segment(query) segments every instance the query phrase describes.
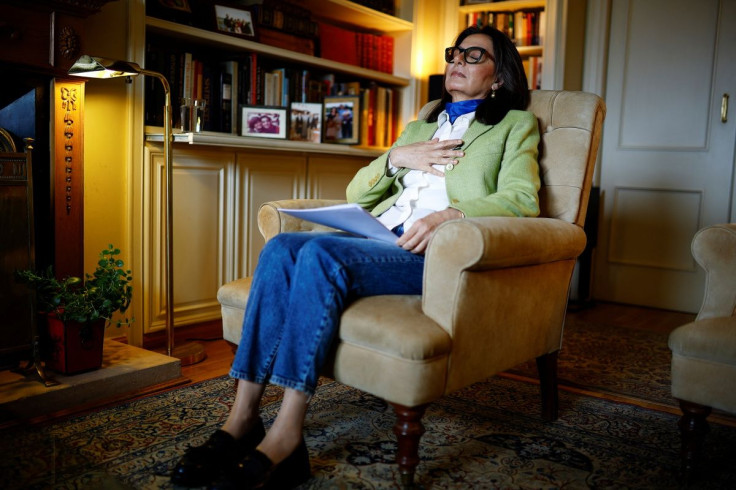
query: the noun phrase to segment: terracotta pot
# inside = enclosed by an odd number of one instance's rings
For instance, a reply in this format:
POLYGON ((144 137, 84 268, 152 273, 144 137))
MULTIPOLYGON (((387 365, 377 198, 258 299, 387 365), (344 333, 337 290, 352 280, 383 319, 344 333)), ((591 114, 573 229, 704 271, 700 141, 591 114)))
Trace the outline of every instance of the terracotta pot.
POLYGON ((105 320, 103 319, 90 323, 81 323, 73 321, 64 322, 52 315, 46 315, 45 319, 47 327, 45 331, 46 354, 45 358, 47 367, 63 374, 75 374, 100 368, 102 364, 105 324, 105 320))

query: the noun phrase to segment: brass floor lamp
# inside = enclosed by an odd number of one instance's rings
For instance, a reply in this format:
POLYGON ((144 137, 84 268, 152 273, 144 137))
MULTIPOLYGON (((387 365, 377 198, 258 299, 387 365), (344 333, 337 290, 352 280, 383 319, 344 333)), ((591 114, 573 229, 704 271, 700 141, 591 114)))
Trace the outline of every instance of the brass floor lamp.
POLYGON ((172 147, 172 114, 170 85, 166 78, 160 73, 143 69, 137 64, 132 62, 112 60, 82 55, 69 70, 69 75, 82 77, 103 79, 141 75, 155 77, 162 83, 165 93, 164 116, 164 139, 165 189, 166 198, 165 205, 165 262, 166 316, 167 355, 180 359, 183 365, 195 364, 207 358, 204 348, 200 343, 188 343, 175 347, 174 336, 173 239, 173 170, 172 147))

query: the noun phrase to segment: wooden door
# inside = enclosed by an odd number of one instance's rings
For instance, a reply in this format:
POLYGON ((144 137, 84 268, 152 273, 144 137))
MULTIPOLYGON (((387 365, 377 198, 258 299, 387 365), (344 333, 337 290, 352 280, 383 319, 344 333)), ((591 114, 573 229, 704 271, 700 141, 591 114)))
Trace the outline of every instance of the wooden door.
POLYGON ((736 0, 703 0, 696 4, 687 0, 624 0, 612 2, 606 89, 607 115, 603 136, 601 164, 602 215, 594 280, 594 295, 597 299, 683 311, 696 312, 702 302, 704 275, 691 256, 690 243, 697 230, 707 225, 731 221, 736 115, 732 109, 726 121, 721 121, 721 107, 724 94, 736 95, 736 0))

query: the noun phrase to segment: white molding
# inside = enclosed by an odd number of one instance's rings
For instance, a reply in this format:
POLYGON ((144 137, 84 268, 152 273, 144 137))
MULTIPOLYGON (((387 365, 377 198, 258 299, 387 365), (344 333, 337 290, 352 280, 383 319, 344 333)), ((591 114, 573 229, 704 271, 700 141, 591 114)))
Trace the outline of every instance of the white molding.
POLYGON ((546 22, 544 44, 542 75, 542 88, 550 90, 558 90, 563 88, 564 80, 565 52, 565 17, 567 6, 567 0, 547 0, 545 11, 546 13, 546 22))
MULTIPOLYGON (((585 46, 583 65, 582 91, 593 93, 605 99, 609 41, 611 0, 588 0, 586 19, 585 46)), ((602 152, 599 150, 593 178, 593 186, 600 187, 600 175, 602 152)), ((602 149, 602 142, 600 148, 602 149)))
POLYGON ((608 47, 610 24, 610 16, 611 0, 588 0, 586 24, 583 81, 582 87, 584 91, 604 97, 606 88, 606 69, 608 57, 608 47))

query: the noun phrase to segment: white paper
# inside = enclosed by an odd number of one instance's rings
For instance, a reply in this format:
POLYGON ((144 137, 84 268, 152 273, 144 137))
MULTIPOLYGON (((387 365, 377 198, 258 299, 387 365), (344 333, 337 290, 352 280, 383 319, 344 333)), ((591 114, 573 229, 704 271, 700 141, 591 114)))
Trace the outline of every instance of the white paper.
POLYGON ((357 204, 351 203, 324 207, 307 209, 290 209, 278 208, 278 211, 309 221, 352 233, 356 235, 380 240, 391 243, 395 243, 398 237, 367 211, 357 204))

